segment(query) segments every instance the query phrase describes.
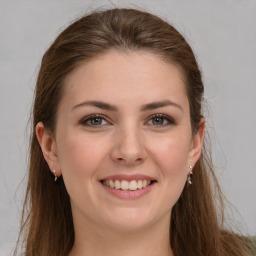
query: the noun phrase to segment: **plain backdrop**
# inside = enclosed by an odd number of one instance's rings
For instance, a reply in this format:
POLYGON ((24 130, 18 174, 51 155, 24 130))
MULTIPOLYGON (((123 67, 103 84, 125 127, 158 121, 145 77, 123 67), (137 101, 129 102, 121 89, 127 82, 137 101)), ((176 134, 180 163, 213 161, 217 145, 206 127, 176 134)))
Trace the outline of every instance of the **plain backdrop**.
POLYGON ((27 152, 29 133, 28 121, 35 83, 41 57, 50 44, 59 33, 76 18, 98 7, 108 8, 113 6, 126 7, 138 7, 154 13, 172 23, 186 38, 194 50, 203 73, 203 77, 206 90, 206 106, 207 129, 211 136, 216 173, 225 194, 234 207, 230 219, 234 223, 241 229, 243 234, 256 234, 256 83, 256 0, 225 0, 213 1, 201 0, 187 1, 183 0, 105 1, 66 1, 62 0, 42 1, 6 1, 0 0, 0 256, 10 255, 16 241, 22 201, 24 194, 24 184, 19 185, 26 172, 27 152))

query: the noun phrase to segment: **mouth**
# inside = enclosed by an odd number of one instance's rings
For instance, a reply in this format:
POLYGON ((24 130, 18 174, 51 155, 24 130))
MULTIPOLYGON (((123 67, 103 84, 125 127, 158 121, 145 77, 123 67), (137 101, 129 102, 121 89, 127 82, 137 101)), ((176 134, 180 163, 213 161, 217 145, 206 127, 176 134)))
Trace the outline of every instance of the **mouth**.
POLYGON ((120 199, 138 199, 148 194, 157 186, 153 186, 158 182, 157 179, 146 175, 140 174, 134 174, 130 175, 124 174, 114 174, 116 175, 111 175, 103 178, 99 180, 106 192, 120 199))
POLYGON ((107 179, 99 181, 105 186, 114 189, 119 190, 130 191, 134 191, 144 189, 152 185, 157 182, 156 180, 142 179, 135 180, 137 179, 129 180, 123 180, 125 179, 120 180, 108 179, 107 179))

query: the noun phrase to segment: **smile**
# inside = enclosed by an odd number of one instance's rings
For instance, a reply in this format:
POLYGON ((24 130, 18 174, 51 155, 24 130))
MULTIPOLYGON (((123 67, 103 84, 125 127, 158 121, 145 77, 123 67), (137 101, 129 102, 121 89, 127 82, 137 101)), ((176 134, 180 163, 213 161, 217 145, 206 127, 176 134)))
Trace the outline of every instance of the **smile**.
POLYGON ((114 175, 111 175, 103 178, 99 180, 105 190, 105 191, 118 198, 123 199, 138 199, 144 196, 149 193, 150 193, 155 186, 154 185, 158 182, 156 178, 145 175, 139 174, 128 175, 122 174, 118 174, 114 175))
POLYGON ((145 188, 153 183, 155 181, 149 180, 130 180, 132 181, 124 180, 113 180, 109 179, 111 180, 104 180, 103 179, 102 184, 108 187, 113 188, 119 190, 129 190, 134 191, 140 189, 145 188))

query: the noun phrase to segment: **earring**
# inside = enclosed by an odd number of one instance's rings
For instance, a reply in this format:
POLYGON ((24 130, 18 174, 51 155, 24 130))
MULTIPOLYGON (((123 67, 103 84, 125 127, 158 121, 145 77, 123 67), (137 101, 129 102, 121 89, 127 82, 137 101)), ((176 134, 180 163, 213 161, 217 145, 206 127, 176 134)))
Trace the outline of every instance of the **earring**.
POLYGON ((58 178, 56 175, 56 170, 55 169, 52 171, 55 177, 54 178, 55 183, 56 182, 58 178))
POLYGON ((187 182, 190 186, 192 183, 192 176, 193 174, 192 169, 192 165, 189 166, 190 170, 190 171, 187 177, 187 182))

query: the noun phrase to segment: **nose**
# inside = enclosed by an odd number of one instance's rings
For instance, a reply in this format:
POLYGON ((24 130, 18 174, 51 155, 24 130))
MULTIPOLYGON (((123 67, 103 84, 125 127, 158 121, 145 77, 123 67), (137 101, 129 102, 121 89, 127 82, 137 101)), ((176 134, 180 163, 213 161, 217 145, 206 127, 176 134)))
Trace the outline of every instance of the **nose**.
POLYGON ((127 129, 120 129, 120 131, 115 134, 114 143, 115 141, 111 154, 111 156, 113 160, 114 161, 121 164, 129 166, 136 165, 141 163, 144 162, 147 156, 145 148, 144 141, 143 137, 139 130, 139 128, 129 128, 131 129, 125 128, 127 129))

